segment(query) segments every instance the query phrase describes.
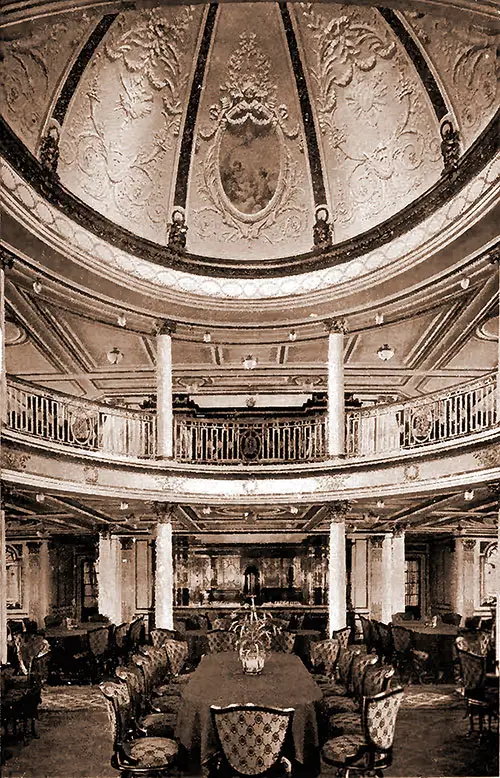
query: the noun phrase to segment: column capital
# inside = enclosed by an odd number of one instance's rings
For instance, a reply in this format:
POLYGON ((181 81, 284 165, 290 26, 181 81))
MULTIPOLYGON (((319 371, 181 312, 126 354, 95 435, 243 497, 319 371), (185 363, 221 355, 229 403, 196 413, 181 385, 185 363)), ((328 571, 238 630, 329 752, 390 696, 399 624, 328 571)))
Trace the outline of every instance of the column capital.
POLYGON ((472 538, 462 538, 462 542, 464 550, 469 551, 469 552, 474 551, 476 544, 476 539, 472 538))
POLYGON ((157 321, 154 327, 153 331, 155 336, 162 335, 172 335, 176 332, 177 324, 174 320, 167 319, 157 321))
POLYGON ((323 325, 328 334, 341 334, 345 335, 348 331, 347 323, 345 319, 335 319, 331 318, 323 320, 323 325))
POLYGON ((125 551, 130 550, 133 548, 134 539, 130 537, 120 537, 121 550, 125 551))
POLYGON ((176 506, 175 503, 163 502, 153 502, 152 504, 153 510, 156 515, 158 524, 168 524, 172 522, 172 520, 176 506))
POLYGON ((404 536, 406 528, 407 528, 408 524, 402 523, 403 524, 398 524, 394 525, 393 531, 394 537, 400 537, 404 536))
POLYGON ((378 536, 372 536, 370 537, 370 541, 371 545, 375 548, 382 548, 385 537, 386 536, 380 535, 376 535, 378 536))
POLYGON ((28 553, 30 555, 37 555, 41 549, 41 545, 42 545, 40 541, 30 541, 27 543, 28 553))
POLYGON ((347 500, 342 500, 336 501, 327 504, 326 509, 326 518, 332 523, 341 523, 345 521, 345 516, 352 511, 352 503, 347 500))

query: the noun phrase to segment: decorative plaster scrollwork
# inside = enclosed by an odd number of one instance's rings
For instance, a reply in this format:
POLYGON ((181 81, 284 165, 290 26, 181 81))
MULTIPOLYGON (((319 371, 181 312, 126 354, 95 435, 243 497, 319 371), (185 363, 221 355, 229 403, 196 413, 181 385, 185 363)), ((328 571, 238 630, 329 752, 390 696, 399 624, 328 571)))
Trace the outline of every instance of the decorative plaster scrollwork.
POLYGON ((198 175, 198 191, 206 206, 195 211, 193 223, 201 237, 219 236, 230 243, 241 238, 253 240, 263 236, 270 243, 292 238, 301 234, 307 220, 305 210, 300 204, 304 197, 303 180, 285 142, 299 138, 299 127, 288 128, 288 110, 285 104, 277 105, 276 96, 277 88, 270 75, 271 63, 258 46, 255 33, 242 33, 237 47, 229 58, 226 82, 220 86, 220 101, 209 110, 213 126, 199 131, 199 143, 210 143, 198 175), (221 233, 219 227, 221 219, 224 226, 221 233))
POLYGON ((483 450, 474 453, 475 459, 482 465, 489 468, 497 467, 500 463, 500 445, 496 444, 483 450))
POLYGON ((4 448, 1 453, 1 458, 2 468, 16 471, 25 470, 27 465, 31 458, 31 455, 22 453, 17 451, 9 451, 4 448))
POLYGON ((96 484, 99 479, 99 471, 97 467, 89 466, 85 466, 83 469, 84 479, 85 483, 90 484, 96 484))
POLYGON ((323 475, 316 478, 316 485, 314 491, 324 491, 329 492, 339 490, 344 488, 346 483, 346 476, 339 474, 332 474, 328 475, 323 475))
POLYGON ((413 481, 419 478, 420 473, 418 465, 414 464, 410 464, 403 467, 403 476, 405 481, 413 481))
POLYGON ((164 241, 168 231, 168 195, 158 190, 158 178, 162 173, 167 155, 173 148, 180 131, 184 99, 189 72, 186 41, 193 16, 192 6, 185 6, 174 17, 163 9, 156 9, 136 15, 122 14, 103 50, 95 55, 91 66, 94 74, 86 90, 86 96, 66 127, 60 148, 63 182, 75 176, 83 190, 93 200, 108 205, 110 197, 117 212, 125 219, 148 219, 150 231, 155 224, 155 237, 159 226, 164 241), (116 84, 118 95, 110 95, 110 84, 116 84), (109 99, 116 99, 114 112, 109 110, 109 99))

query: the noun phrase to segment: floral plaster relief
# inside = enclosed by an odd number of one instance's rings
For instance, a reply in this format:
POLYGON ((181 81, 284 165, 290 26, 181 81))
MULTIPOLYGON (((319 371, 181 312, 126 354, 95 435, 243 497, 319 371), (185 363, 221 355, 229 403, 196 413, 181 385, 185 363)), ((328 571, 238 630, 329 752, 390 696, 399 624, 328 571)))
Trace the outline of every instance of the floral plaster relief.
POLYGON ((334 223, 334 241, 341 241, 367 229, 394 214, 421 194, 439 177, 441 170, 439 127, 422 85, 405 51, 375 9, 321 4, 299 4, 296 11, 296 19, 304 44, 304 55, 308 65, 309 89, 312 94, 324 159, 324 166, 329 172, 330 205, 334 223))
POLYGON ((192 161, 187 213, 187 249, 194 253, 227 257, 274 257, 312 249, 312 226, 313 200, 297 95, 277 4, 245 4, 220 6, 212 54, 208 63, 197 125, 195 152, 192 161))
POLYGON ((494 115, 498 105, 500 34, 499 30, 470 23, 470 18, 462 14, 447 18, 435 14, 431 15, 407 10, 404 15, 407 22, 413 29, 438 72, 450 100, 459 123, 459 128, 464 149, 470 146, 494 115))
POLYGON ((84 75, 63 127, 58 170, 62 183, 96 210, 140 236, 162 244, 167 242, 177 158, 185 106, 189 91, 190 77, 203 10, 200 6, 176 6, 140 13, 128 12, 120 15, 94 56, 84 75))
POLYGON ((60 16, 51 16, 49 21, 38 20, 26 30, 26 25, 21 25, 22 34, 18 37, 16 27, 4 29, 2 36, 2 50, 3 58, 0 64, 0 96, 3 116, 17 135, 32 153, 36 153, 39 141, 56 88, 63 79, 68 64, 83 44, 99 20, 99 13, 89 10, 84 13, 77 12, 60 16))

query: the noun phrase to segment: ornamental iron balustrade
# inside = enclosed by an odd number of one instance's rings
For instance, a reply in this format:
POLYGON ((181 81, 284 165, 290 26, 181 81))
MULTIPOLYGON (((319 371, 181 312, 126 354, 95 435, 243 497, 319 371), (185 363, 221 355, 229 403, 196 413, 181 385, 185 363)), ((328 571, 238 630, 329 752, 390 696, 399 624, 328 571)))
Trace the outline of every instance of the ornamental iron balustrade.
POLYGON ((7 386, 7 410, 6 427, 20 433, 90 451, 97 451, 141 459, 150 459, 156 456, 156 414, 140 411, 136 411, 83 399, 29 384, 18 380, 9 379, 7 386))
MULTIPOLYGON (((346 411, 346 457, 351 458, 387 456, 476 434, 495 427, 499 422, 496 373, 455 388, 403 402, 346 411)), ((80 449, 140 459, 154 459, 156 455, 156 413, 131 410, 75 397, 9 378, 7 385, 7 410, 4 424, 6 428, 30 436, 80 449)), ((310 463, 327 459, 327 415, 316 413, 306 417, 292 417, 268 419, 201 419, 181 413, 173 413, 174 460, 181 462, 212 464, 227 464, 244 462, 249 464, 310 463)))
POLYGON ((175 415, 174 420, 174 456, 177 461, 227 464, 237 462, 257 463, 298 462, 310 462, 326 459, 326 415, 322 414, 304 419, 290 418, 267 420, 205 420, 175 415))
POLYGON ((395 403, 362 409, 350 410, 346 413, 346 457, 378 456, 414 449, 433 444, 450 441, 495 427, 498 423, 497 374, 491 374, 464 385, 400 403, 395 403))

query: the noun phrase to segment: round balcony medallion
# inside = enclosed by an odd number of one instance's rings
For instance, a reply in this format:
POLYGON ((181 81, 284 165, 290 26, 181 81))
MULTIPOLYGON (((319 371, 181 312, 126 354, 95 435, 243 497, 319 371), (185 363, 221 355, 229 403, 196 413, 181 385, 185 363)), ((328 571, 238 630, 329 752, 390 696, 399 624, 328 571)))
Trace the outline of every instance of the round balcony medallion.
POLYGON ((255 429, 247 429, 242 432, 240 436, 240 450, 242 459, 252 461, 259 459, 261 452, 262 445, 260 436, 255 429))
POLYGON ((416 410, 412 416, 412 429, 415 439, 420 441, 428 439, 432 431, 434 418, 431 410, 423 411, 416 410))
POLYGON ((69 425, 69 429, 71 437, 76 444, 84 446, 92 446, 93 440, 97 425, 97 419, 94 413, 84 408, 78 407, 74 408, 68 407, 67 414, 69 425))

